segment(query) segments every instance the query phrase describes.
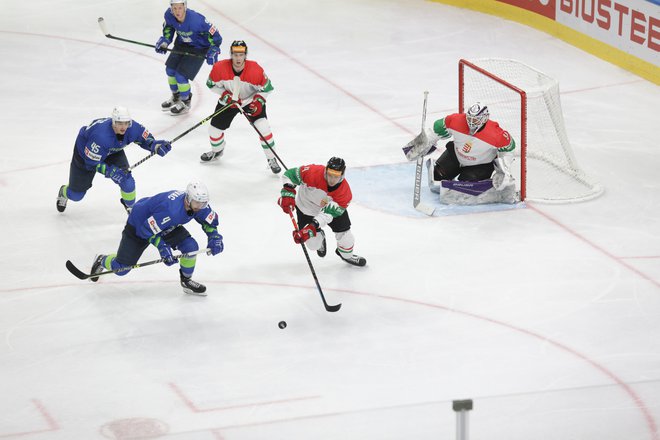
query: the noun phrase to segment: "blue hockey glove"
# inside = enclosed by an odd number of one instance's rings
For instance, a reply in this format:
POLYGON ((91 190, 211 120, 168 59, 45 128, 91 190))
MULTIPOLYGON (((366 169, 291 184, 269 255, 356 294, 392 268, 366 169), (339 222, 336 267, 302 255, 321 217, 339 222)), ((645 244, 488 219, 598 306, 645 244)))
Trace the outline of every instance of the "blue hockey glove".
POLYGON ((151 145, 151 152, 157 154, 162 157, 166 155, 167 153, 171 151, 172 147, 170 142, 165 140, 155 140, 151 145))
POLYGON ((208 241, 207 246, 210 250, 212 255, 216 255, 222 252, 224 248, 222 235, 221 235, 216 232, 208 237, 208 241))
POLYGON ((215 46, 211 46, 208 51, 206 55, 206 60, 207 64, 212 65, 218 61, 218 59, 220 52, 220 48, 219 48, 215 46))
POLYGON ((162 35, 158 40, 155 45, 155 50, 157 53, 164 54, 167 52, 167 48, 171 42, 171 41, 166 38, 162 35))
POLYGON ((96 165, 97 172, 103 174, 106 178, 110 178, 114 182, 119 185, 120 185, 130 176, 130 172, 127 171, 114 165, 110 165, 103 163, 96 165))

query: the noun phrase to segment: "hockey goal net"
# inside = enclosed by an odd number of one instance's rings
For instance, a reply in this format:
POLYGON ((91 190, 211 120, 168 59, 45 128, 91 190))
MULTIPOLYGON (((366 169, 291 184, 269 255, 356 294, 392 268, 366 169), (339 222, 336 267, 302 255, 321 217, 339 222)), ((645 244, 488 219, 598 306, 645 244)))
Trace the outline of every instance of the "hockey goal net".
POLYGON ((461 59, 459 63, 459 111, 464 112, 473 102, 480 102, 488 106, 491 118, 511 134, 518 146, 514 152, 516 158, 511 166, 512 175, 516 178, 521 200, 561 203, 583 201, 598 197, 604 189, 593 179, 581 170, 575 158, 565 129, 557 81, 537 70, 518 61, 507 59, 481 59, 470 61, 461 59))

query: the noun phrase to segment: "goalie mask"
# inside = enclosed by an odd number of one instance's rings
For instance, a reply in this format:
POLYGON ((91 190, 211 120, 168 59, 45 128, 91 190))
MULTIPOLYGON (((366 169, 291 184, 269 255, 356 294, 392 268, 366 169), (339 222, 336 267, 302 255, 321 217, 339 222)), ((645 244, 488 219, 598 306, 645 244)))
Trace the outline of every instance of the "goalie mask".
POLYGON ((489 119, 489 114, 488 107, 478 102, 471 106, 468 110, 466 114, 466 118, 468 126, 470 130, 470 135, 473 135, 483 127, 489 119))
POLYGON ((185 198, 193 212, 196 212, 208 206, 209 198, 209 193, 207 188, 205 184, 199 181, 193 181, 187 185, 185 198))

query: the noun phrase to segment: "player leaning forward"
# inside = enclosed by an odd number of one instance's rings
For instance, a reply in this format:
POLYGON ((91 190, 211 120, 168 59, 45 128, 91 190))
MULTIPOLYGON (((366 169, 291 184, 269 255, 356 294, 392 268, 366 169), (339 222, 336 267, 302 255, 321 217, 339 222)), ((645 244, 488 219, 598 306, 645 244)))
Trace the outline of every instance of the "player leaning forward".
MULTIPOLYGON (((237 104, 241 106, 247 117, 261 134, 260 138, 261 146, 266 157, 271 171, 276 174, 281 171, 273 152, 275 144, 266 112, 266 99, 274 89, 270 80, 260 65, 255 61, 247 60, 248 47, 243 40, 234 40, 231 45, 230 59, 222 60, 214 64, 206 85, 214 92, 220 95, 216 108, 216 112, 231 102, 234 91, 234 79, 237 75, 240 79, 237 104)), ((209 128, 209 136, 211 151, 201 154, 201 161, 206 162, 217 160, 223 155, 225 146, 225 132, 230 126, 234 118, 240 111, 237 107, 233 106, 212 118, 209 128)))
POLYGON ((135 202, 136 192, 136 186, 134 178, 128 169, 129 165, 124 149, 133 142, 144 149, 162 157, 171 150, 171 142, 164 140, 156 140, 146 128, 132 119, 127 108, 117 105, 112 111, 111 117, 95 119, 89 125, 81 127, 75 141, 73 154, 70 165, 68 184, 62 185, 59 190, 56 205, 58 212, 63 212, 66 208, 68 200, 80 201, 91 187, 94 178, 97 172, 112 180, 121 190, 121 203, 128 212, 135 202))
POLYGON ((299 229, 292 234, 296 243, 306 242, 309 249, 316 250, 319 257, 325 257, 327 248, 325 234, 322 228, 327 225, 335 234, 337 245, 335 252, 347 263, 357 266, 366 266, 366 259, 353 253, 354 237, 350 228, 351 224, 347 209, 352 199, 351 189, 345 178, 346 161, 337 157, 331 157, 326 166, 320 165, 309 165, 288 169, 282 176, 283 187, 278 203, 285 213, 289 213, 295 208, 299 229))
MULTIPOLYGON (((198 244, 183 225, 193 220, 200 224, 208 239, 207 247, 213 256, 223 251, 223 237, 217 232, 218 216, 209 205, 209 195, 207 187, 201 182, 195 181, 188 184, 186 191, 169 191, 143 198, 136 202, 124 228, 120 244, 116 254, 104 255, 96 255, 91 272, 95 274, 105 270, 115 270, 135 265, 142 254, 150 244, 156 247, 167 266, 174 265, 178 261, 173 255, 172 249, 179 250, 183 255, 199 250, 198 244)), ((202 296, 206 296, 206 287, 191 279, 196 263, 196 255, 179 258, 180 283, 185 293, 202 296)), ((128 270, 116 272, 119 276, 127 274, 128 270)), ((99 277, 91 277, 91 281, 97 281, 99 277)))

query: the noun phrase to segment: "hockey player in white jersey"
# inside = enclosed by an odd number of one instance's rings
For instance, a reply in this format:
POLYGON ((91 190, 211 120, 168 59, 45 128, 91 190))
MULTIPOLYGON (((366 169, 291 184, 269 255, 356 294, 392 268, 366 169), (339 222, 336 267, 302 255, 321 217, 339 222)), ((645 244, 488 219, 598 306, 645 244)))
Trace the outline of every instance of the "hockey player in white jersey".
POLYGON ((350 187, 344 176, 346 167, 345 161, 337 157, 331 157, 326 166, 320 165, 307 165, 296 168, 289 168, 282 176, 283 186, 278 203, 284 212, 288 214, 295 209, 297 216, 299 230, 293 232, 293 238, 296 243, 302 243, 306 242, 309 249, 317 251, 318 256, 322 257, 326 255, 327 248, 325 234, 322 228, 328 225, 335 234, 337 245, 335 252, 343 261, 356 266, 366 266, 366 259, 353 253, 354 237, 350 228, 351 224, 347 208, 352 199, 352 195, 350 187))

